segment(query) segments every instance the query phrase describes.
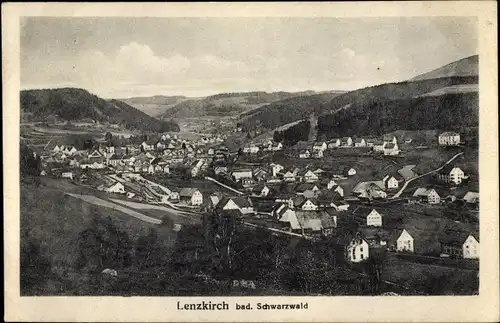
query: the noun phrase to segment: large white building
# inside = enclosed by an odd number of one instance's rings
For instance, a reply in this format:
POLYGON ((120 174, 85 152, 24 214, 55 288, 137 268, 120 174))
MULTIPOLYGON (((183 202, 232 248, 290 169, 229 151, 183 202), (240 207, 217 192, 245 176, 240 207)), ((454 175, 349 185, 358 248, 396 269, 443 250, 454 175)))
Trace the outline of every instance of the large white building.
POLYGON ((460 184, 465 177, 465 173, 459 167, 451 166, 453 165, 448 165, 438 172, 438 176, 440 180, 446 183, 453 183, 457 185, 460 184))
POLYGON ((355 262, 355 263, 363 261, 369 258, 369 245, 367 241, 362 235, 358 234, 350 243, 347 248, 347 259, 351 262, 355 262))
POLYGON ((406 229, 403 229, 402 233, 400 235, 397 240, 396 246, 396 250, 400 252, 414 252, 414 239, 406 229))
POLYGON ((444 132, 438 136, 438 141, 439 145, 446 146, 452 145, 456 145, 460 144, 460 134, 459 134, 455 132, 444 132))

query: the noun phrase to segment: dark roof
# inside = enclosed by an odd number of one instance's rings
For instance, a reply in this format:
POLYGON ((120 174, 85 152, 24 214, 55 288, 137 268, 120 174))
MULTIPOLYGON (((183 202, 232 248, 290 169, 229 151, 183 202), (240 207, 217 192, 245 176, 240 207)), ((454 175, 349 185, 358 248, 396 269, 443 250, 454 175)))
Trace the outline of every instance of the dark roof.
POLYGON ((338 192, 325 189, 321 191, 317 198, 319 202, 327 202, 338 201, 343 200, 343 198, 338 192))
POLYGON ((467 237, 472 234, 479 242, 479 236, 476 232, 472 232, 450 229, 443 232, 439 239, 440 243, 448 245, 456 246, 460 246, 461 247, 467 238, 467 237))
POLYGON ((303 192, 308 190, 312 190, 316 185, 313 183, 300 183, 295 187, 295 191, 298 192, 303 192))

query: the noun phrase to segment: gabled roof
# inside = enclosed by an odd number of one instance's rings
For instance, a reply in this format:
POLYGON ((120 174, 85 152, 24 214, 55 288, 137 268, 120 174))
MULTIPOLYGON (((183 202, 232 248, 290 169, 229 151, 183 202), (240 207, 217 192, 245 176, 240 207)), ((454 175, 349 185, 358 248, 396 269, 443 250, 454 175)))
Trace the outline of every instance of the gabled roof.
POLYGON ((439 172, 439 174, 444 174, 448 175, 454 168, 459 168, 460 170, 460 167, 450 164, 448 164, 444 166, 439 172))
POLYGON ((196 191, 200 191, 198 189, 194 188, 182 188, 180 192, 179 191, 179 196, 184 197, 191 197, 196 191))
POLYGON ((387 149, 394 149, 395 147, 395 143, 394 145, 391 141, 391 143, 387 143, 384 148, 387 149))
POLYGON ((295 187, 295 191, 298 192, 303 192, 308 190, 312 190, 317 185, 313 183, 300 183, 295 187))
POLYGON ((309 229, 315 231, 321 231, 323 228, 322 222, 321 220, 320 213, 315 211, 296 211, 296 216, 299 223, 302 229, 309 229))
POLYGON ((317 198, 320 203, 330 203, 330 202, 343 200, 343 198, 338 192, 325 189, 321 191, 317 198))
POLYGON ((443 136, 458 136, 459 134, 460 133, 449 131, 448 132, 444 132, 439 135, 440 137, 443 136))

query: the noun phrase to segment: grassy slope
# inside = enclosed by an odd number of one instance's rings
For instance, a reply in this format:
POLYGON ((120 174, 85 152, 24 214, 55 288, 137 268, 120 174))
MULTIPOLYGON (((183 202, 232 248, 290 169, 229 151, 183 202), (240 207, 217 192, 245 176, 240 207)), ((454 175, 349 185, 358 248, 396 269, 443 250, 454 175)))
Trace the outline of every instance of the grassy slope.
MULTIPOLYGON (((93 218, 97 216, 110 216, 117 227, 128 233, 130 240, 136 240, 138 236, 147 234, 149 228, 155 228, 166 243, 173 243, 172 232, 168 224, 160 226, 149 224, 109 208, 98 207, 77 199, 65 195, 63 191, 72 191, 85 194, 92 192, 75 186, 63 181, 57 181, 57 185, 52 179, 42 179, 42 186, 38 187, 31 184, 21 184, 21 229, 29 230, 30 236, 41 242, 43 253, 50 257, 53 266, 72 267, 77 257, 77 240, 78 233, 86 229, 93 218)), ((157 218, 160 214, 149 214, 145 210, 143 213, 157 218)))

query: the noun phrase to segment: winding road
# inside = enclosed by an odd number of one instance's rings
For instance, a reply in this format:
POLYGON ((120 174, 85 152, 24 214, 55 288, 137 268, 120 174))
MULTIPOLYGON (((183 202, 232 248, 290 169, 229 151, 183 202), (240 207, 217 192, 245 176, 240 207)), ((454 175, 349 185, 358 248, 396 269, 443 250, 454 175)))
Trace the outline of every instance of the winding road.
POLYGON ((463 154, 464 153, 463 151, 455 155, 451 158, 439 168, 433 170, 426 173, 412 178, 405 182, 401 189, 393 196, 390 198, 393 199, 398 198, 407 187, 409 183, 415 180, 428 175, 436 172, 440 170, 450 163, 459 156, 463 154))

